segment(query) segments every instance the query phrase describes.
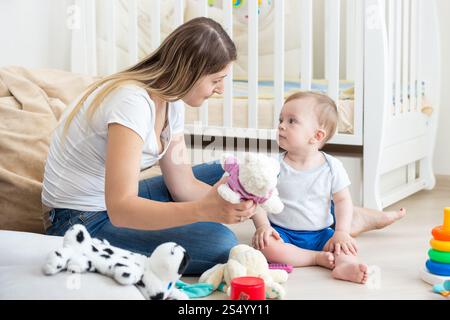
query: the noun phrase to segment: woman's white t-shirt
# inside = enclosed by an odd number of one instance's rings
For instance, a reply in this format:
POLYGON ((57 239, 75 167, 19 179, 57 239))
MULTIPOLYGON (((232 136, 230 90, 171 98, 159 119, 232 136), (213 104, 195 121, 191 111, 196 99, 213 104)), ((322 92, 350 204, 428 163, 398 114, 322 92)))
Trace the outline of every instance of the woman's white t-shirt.
POLYGON ((167 117, 167 126, 163 129, 161 136, 164 150, 158 155, 158 148, 157 137, 154 130, 155 122, 155 105, 145 89, 134 85, 126 85, 115 90, 107 96, 95 112, 90 122, 86 116, 86 111, 97 92, 103 87, 99 88, 90 95, 72 121, 64 140, 63 135, 65 121, 73 106, 66 109, 57 128, 53 134, 45 167, 42 196, 42 201, 45 206, 52 208, 67 208, 84 211, 101 211, 106 210, 105 197, 105 167, 108 125, 112 123, 118 123, 135 131, 144 141, 140 166, 142 170, 155 164, 165 154, 173 135, 184 131, 184 105, 181 100, 168 104, 167 117))

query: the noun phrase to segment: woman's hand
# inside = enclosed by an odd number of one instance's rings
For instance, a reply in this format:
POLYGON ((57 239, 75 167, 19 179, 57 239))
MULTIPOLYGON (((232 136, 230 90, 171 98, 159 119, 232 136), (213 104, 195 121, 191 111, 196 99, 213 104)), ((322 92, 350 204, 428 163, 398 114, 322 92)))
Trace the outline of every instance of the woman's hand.
POLYGON ((210 221, 228 224, 233 224, 241 222, 250 218, 255 214, 256 204, 250 200, 244 201, 237 204, 233 204, 225 200, 218 194, 217 189, 220 185, 226 183, 228 177, 224 177, 216 183, 205 197, 199 200, 199 213, 204 217, 203 221, 210 221))
POLYGON ((333 252, 337 255, 341 254, 341 250, 347 255, 357 255, 357 247, 355 239, 351 237, 349 233, 342 231, 335 231, 333 237, 328 240, 323 249, 325 251, 333 252))
POLYGON ((254 248, 260 250, 264 249, 264 247, 268 245, 269 239, 272 235, 275 239, 279 240, 280 239, 280 235, 279 234, 274 228, 269 225, 263 225, 259 227, 256 230, 252 239, 252 244, 254 248))

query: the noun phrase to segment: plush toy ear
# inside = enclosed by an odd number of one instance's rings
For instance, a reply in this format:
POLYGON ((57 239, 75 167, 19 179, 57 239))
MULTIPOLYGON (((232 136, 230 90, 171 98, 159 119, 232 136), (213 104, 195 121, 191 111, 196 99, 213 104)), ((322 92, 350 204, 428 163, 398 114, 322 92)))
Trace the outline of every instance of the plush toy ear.
POLYGON ((248 153, 246 157, 246 161, 249 163, 254 163, 258 161, 258 155, 255 153, 251 153, 253 152, 249 153, 248 153))
POLYGON ((213 289, 216 290, 223 281, 223 279, 225 264, 218 264, 213 267, 205 271, 200 277, 198 282, 201 283, 208 283, 213 285, 213 289))
POLYGON ((223 168, 224 168, 226 163, 232 163, 237 161, 233 154, 229 153, 222 153, 220 161, 223 168))

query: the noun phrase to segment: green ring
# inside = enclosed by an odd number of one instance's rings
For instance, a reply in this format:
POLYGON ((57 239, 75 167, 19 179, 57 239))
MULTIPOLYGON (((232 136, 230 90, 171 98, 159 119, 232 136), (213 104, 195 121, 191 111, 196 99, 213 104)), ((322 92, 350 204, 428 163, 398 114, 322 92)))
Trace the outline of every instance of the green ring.
POLYGON ((431 248, 428 252, 428 255, 431 260, 437 262, 450 264, 450 252, 445 252, 432 249, 431 248))

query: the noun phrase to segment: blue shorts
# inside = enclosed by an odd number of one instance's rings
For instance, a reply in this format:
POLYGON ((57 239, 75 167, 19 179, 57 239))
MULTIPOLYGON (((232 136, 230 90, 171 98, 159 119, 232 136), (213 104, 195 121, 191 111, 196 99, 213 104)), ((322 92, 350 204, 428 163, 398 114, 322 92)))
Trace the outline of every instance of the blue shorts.
MULTIPOLYGON (((334 232, 334 222, 331 227, 325 228, 321 230, 315 231, 299 231, 287 229, 276 225, 271 223, 272 227, 278 232, 285 243, 289 243, 301 248, 305 249, 318 251, 322 251, 324 246, 329 239, 333 236, 334 232)), ((331 206, 331 213, 335 222, 334 208, 334 204, 332 201, 331 206)))
POLYGON ((324 246, 329 239, 333 236, 334 230, 330 227, 317 231, 299 231, 286 229, 275 224, 271 224, 273 228, 277 231, 285 243, 289 243, 301 248, 311 250, 318 251, 322 251, 324 246))

